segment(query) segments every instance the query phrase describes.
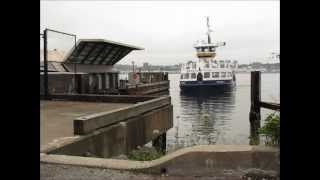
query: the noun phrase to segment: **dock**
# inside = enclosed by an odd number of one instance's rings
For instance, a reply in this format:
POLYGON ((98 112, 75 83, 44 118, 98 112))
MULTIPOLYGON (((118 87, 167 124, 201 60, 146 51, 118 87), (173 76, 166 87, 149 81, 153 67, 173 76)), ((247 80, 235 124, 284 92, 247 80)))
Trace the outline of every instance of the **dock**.
POLYGON ((73 131, 73 120, 79 117, 102 112, 109 111, 121 108, 130 106, 132 104, 124 103, 103 103, 71 101, 50 101, 44 100, 40 102, 40 110, 41 114, 40 119, 41 119, 40 126, 41 146, 46 145, 51 142, 58 139, 67 139, 74 136, 73 131))
POLYGON ((164 152, 166 147, 166 131, 173 127, 173 109, 170 96, 164 96, 160 97, 154 96, 98 95, 86 94, 78 95, 52 94, 49 101, 48 99, 40 101, 41 121, 41 152, 51 154, 60 154, 82 156, 90 155, 90 156, 106 158, 123 154, 126 154, 131 151, 152 141, 155 147, 164 152))

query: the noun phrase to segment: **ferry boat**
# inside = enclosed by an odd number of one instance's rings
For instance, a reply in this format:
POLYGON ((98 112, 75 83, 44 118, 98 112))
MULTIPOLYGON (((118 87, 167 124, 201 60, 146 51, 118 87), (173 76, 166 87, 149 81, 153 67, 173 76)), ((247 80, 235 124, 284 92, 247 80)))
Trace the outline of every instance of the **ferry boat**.
POLYGON ((227 44, 224 42, 217 42, 215 43, 211 42, 211 38, 210 34, 212 31, 209 24, 209 19, 207 16, 207 29, 208 27, 207 36, 207 42, 203 41, 199 41, 193 46, 196 50, 197 60, 195 61, 190 61, 182 65, 180 72, 180 87, 182 91, 203 89, 220 88, 224 88, 235 87, 236 83, 235 69, 237 68, 237 61, 225 60, 215 60, 216 52, 216 48, 221 46, 225 46, 227 44))

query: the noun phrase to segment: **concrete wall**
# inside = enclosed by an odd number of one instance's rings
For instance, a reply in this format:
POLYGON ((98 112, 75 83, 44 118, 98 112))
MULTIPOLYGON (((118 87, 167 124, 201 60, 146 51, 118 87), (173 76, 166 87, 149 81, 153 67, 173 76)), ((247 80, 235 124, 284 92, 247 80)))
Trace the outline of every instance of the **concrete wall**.
MULTIPOLYGON (((88 74, 82 73, 78 73, 76 76, 76 84, 74 84, 74 74, 72 73, 49 72, 48 79, 49 93, 64 93, 68 94, 77 92, 78 93, 86 93, 95 94, 100 93, 109 89, 114 89, 118 88, 118 73, 92 73, 88 74)), ((40 94, 44 93, 43 75, 44 74, 40 74, 40 94)))
MULTIPOLYGON (((63 73, 59 74, 55 73, 49 73, 48 77, 48 81, 49 93, 72 93, 74 90, 74 82, 73 84, 74 75, 72 74, 63 73)), ((40 94, 42 94, 44 93, 43 74, 40 74, 40 94)))
POLYGON ((239 145, 200 145, 198 146, 190 147, 181 149, 166 155, 158 159, 150 161, 136 161, 112 159, 95 158, 58 155, 51 155, 43 154, 40 156, 41 162, 47 163, 89 167, 94 168, 100 168, 124 170, 155 174, 168 174, 169 176, 196 177, 196 176, 203 177, 228 177, 232 179, 249 179, 247 177, 251 177, 251 179, 260 179, 264 178, 269 179, 279 179, 280 165, 279 148, 261 146, 239 145))
POLYGON ((148 112, 119 123, 109 126, 105 128, 101 128, 90 133, 86 135, 76 138, 70 142, 59 144, 59 141, 46 149, 41 152, 52 154, 60 154, 78 156, 90 156, 107 158, 112 156, 116 156, 121 154, 125 154, 136 148, 137 146, 141 146, 156 138, 159 135, 164 132, 173 127, 173 109, 172 105, 167 105, 167 106, 157 109, 148 112), (160 133, 153 133, 158 132, 160 133))

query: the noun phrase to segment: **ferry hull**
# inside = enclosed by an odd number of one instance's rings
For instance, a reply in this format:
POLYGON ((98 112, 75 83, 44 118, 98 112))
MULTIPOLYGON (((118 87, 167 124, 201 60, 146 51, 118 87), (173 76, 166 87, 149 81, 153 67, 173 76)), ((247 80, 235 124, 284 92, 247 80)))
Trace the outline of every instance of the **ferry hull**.
POLYGON ((211 91, 217 89, 226 89, 231 88, 235 86, 235 82, 232 80, 216 80, 212 81, 181 81, 180 84, 180 89, 183 91, 193 91, 197 90, 206 91, 206 90, 211 91))

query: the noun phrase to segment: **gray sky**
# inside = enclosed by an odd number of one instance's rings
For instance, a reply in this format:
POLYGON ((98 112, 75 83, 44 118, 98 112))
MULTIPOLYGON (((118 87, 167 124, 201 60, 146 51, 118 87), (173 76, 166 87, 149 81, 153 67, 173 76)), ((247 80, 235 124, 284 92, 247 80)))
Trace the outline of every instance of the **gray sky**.
MULTIPOLYGON (((206 25, 206 16, 210 16, 211 26, 214 31, 211 38, 215 41, 226 41, 226 46, 217 49, 217 59, 227 59, 238 60, 241 64, 255 61, 266 62, 274 62, 268 59, 271 52, 279 52, 280 48, 280 5, 279 1, 202 1, 177 1, 173 2, 167 1, 152 2, 142 1, 96 1, 92 2, 86 1, 41 1, 41 31, 45 28, 49 28, 66 32, 77 34, 78 38, 102 38, 138 46, 145 48, 145 50, 139 51, 134 51, 118 63, 121 64, 130 64, 133 60, 139 65, 146 62, 156 65, 170 65, 179 63, 183 63, 196 58, 193 44, 198 40, 205 39, 206 25)), ((72 42, 71 38, 64 38, 63 37, 49 39, 49 48, 66 49, 70 48, 72 42)))

